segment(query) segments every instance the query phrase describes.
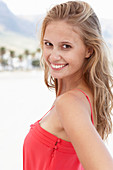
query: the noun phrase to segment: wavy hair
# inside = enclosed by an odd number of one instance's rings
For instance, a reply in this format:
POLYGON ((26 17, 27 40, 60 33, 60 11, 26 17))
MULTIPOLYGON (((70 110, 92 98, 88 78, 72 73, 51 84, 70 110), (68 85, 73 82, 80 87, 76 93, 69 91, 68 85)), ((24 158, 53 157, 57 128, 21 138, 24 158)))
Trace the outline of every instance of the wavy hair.
POLYGON ((49 71, 48 67, 43 58, 43 40, 46 28, 49 23, 53 21, 57 21, 62 20, 69 24, 73 25, 73 29, 75 25, 76 26, 80 29, 80 34, 83 41, 86 46, 92 48, 93 52, 90 58, 86 59, 85 62, 84 70, 83 75, 86 82, 92 91, 92 92, 94 99, 93 108, 94 106, 94 112, 96 123, 96 128, 102 139, 106 139, 111 132, 112 130, 112 124, 111 117, 113 105, 113 95, 112 91, 113 83, 113 78, 111 75, 109 67, 108 55, 107 50, 108 50, 102 36, 100 23, 94 11, 88 3, 81 1, 68 1, 68 2, 60 4, 55 6, 51 9, 49 11, 45 17, 42 24, 41 39, 40 44, 41 42, 42 52, 41 62, 44 68, 44 77, 45 83, 49 89, 54 88, 56 91, 56 95, 57 93, 58 85, 58 81, 52 77, 49 73, 49 71))

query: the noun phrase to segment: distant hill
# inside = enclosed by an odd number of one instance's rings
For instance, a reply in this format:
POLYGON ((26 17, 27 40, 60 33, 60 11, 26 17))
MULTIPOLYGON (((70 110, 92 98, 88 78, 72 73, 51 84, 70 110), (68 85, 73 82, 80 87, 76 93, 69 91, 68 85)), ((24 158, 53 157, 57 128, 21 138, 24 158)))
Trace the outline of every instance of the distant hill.
MULTIPOLYGON (((22 52, 24 49, 29 48, 30 50, 34 50, 38 45, 39 41, 38 33, 39 33, 42 21, 44 17, 44 14, 35 16, 17 16, 12 13, 7 6, 2 0, 0 0, 0 46, 5 46, 9 48, 11 48, 11 47, 19 52, 22 52)), ((106 41, 112 52, 113 52, 113 20, 102 19, 100 20, 102 27, 102 31, 104 38, 106 41)))
POLYGON ((31 22, 27 20, 20 18, 12 13, 7 6, 3 1, 0 1, 0 27, 6 31, 11 31, 22 35, 31 37, 35 36, 36 28, 36 26, 34 22, 31 22))
POLYGON ((38 45, 39 45, 38 34, 41 24, 40 18, 42 17, 38 16, 34 16, 32 20, 29 19, 29 20, 24 17, 17 16, 12 13, 4 2, 0 0, 0 46, 5 46, 6 48, 10 48, 17 51, 17 53, 22 53, 24 49, 35 50, 38 45))

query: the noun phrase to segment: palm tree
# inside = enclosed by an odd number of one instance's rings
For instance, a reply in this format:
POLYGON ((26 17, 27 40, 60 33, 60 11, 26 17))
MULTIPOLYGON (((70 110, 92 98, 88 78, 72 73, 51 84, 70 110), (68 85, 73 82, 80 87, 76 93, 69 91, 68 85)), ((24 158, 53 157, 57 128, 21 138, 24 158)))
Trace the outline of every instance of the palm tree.
POLYGON ((37 48, 36 52, 37 51, 39 54, 41 52, 41 48, 37 48))
POLYGON ((22 66, 23 60, 23 55, 21 53, 18 57, 19 61, 19 68, 22 69, 23 69, 23 64, 22 66))
POLYGON ((22 62, 23 58, 23 55, 20 54, 18 57, 20 62, 22 62))
POLYGON ((10 57, 13 58, 15 57, 15 51, 11 50, 10 51, 10 57))
POLYGON ((40 62, 39 58, 37 58, 35 57, 35 53, 30 54, 32 55, 32 66, 36 68, 36 67, 40 67, 40 62))
POLYGON ((15 51, 11 50, 9 51, 10 53, 10 63, 12 68, 14 68, 13 61, 13 60, 15 57, 15 51))
POLYGON ((24 52, 25 57, 27 57, 30 53, 28 49, 27 48, 24 52))
POLYGON ((4 61, 3 57, 6 52, 6 48, 5 47, 1 47, 0 50, 0 61, 1 65, 4 65, 4 61))

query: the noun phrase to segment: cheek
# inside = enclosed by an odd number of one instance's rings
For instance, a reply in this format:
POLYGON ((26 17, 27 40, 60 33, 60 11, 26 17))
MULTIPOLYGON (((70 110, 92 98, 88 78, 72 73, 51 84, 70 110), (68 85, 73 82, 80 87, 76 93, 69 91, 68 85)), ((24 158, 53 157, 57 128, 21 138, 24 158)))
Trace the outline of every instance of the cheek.
POLYGON ((77 54, 73 55, 74 56, 70 59, 66 61, 71 64, 73 68, 77 68, 76 67, 78 68, 82 66, 85 60, 84 55, 81 53, 82 54, 78 53, 79 54, 75 53, 77 54))

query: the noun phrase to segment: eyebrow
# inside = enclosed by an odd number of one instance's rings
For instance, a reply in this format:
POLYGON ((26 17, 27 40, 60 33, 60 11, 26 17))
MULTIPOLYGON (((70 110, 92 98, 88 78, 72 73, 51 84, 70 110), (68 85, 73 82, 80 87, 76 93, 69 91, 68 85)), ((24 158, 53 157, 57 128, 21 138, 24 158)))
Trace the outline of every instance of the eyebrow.
POLYGON ((48 41, 51 42, 49 40, 45 39, 42 40, 44 41, 48 41))
MULTIPOLYGON (((68 41, 62 41, 58 43, 62 44, 66 44, 64 43, 69 44, 67 43, 72 44, 72 42, 68 41)), ((42 40, 45 41, 52 42, 50 40, 44 39, 42 40)))
POLYGON ((72 42, 68 41, 63 41, 59 43, 67 43, 72 44, 72 42))

